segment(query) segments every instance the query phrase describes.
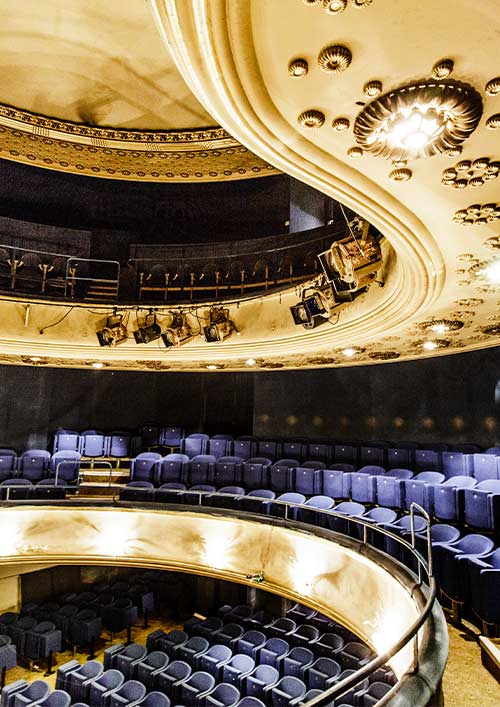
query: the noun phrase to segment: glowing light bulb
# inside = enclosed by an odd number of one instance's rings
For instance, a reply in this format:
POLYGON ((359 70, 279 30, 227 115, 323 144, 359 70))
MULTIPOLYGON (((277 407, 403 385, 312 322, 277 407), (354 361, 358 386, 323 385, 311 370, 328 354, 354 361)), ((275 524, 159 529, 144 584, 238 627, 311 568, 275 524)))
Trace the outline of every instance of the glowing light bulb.
POLYGON ((436 349, 437 347, 438 349, 438 345, 436 342, 432 341, 427 341, 423 343, 423 348, 426 350, 431 351, 436 349))
POLYGON ((356 349, 352 348, 345 348, 342 353, 347 357, 352 357, 357 353, 356 349))
POLYGON ((102 362, 93 362, 92 365, 93 368, 98 369, 102 369, 104 365, 102 362))
POLYGON ((249 366, 254 366, 256 363, 255 359, 251 358, 250 358, 246 360, 246 365, 249 366))
POLYGON ((443 323, 437 323, 433 325, 429 328, 434 332, 440 334, 442 334, 446 333, 449 329, 448 325, 447 325, 443 323))
POLYGON ((491 283, 496 284, 500 283, 500 261, 495 261, 490 264, 483 270, 482 269, 481 274, 485 276, 491 283))

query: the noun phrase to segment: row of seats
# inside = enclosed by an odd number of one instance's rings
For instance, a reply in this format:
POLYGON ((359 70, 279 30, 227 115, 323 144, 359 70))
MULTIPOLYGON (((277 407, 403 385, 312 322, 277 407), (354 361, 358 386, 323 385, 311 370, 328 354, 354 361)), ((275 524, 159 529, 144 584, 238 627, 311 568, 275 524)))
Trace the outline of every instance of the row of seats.
POLYGON ((78 482, 82 455, 78 452, 69 450, 59 451, 51 455, 48 451, 40 449, 31 449, 24 452, 18 457, 15 451, 11 449, 0 449, 0 481, 16 478, 24 479, 33 482, 37 482, 48 477, 60 479, 70 484, 78 482))
MULTIPOLYGON (((133 482, 146 482, 165 490, 165 485, 177 484, 179 490, 201 485, 209 491, 235 485, 242 488, 237 493, 263 488, 279 493, 293 492, 309 496, 320 494, 336 499, 345 499, 392 508, 410 510, 412 504, 417 503, 437 519, 463 522, 471 527, 495 531, 500 530, 500 479, 476 480, 473 476, 459 475, 446 479, 442 472, 425 471, 415 474, 407 468, 389 469, 374 465, 368 465, 355 471, 351 464, 334 464, 326 470, 323 462, 309 461, 302 464, 292 459, 282 459, 273 464, 269 458, 257 457, 244 461, 236 457, 221 457, 218 461, 212 455, 198 455, 191 459, 182 454, 169 454, 164 457, 154 452, 145 452, 132 459, 130 477, 133 482)), ((162 492, 156 496, 161 501, 162 492)))
MULTIPOLYGON (((147 482, 132 482, 121 490, 120 499, 132 501, 151 501, 253 512, 309 523, 363 540, 365 536, 365 531, 354 522, 356 518, 369 525, 366 532, 366 541, 416 570, 414 556, 405 550, 397 541, 389 536, 383 536, 375 529, 380 528, 411 542, 411 519, 408 513, 398 518, 398 512, 394 508, 380 507, 369 507, 357 501, 342 501, 336 505, 333 497, 323 495, 307 497, 301 494, 288 492, 277 496, 271 489, 259 489, 246 493, 242 487, 223 487, 218 493, 214 487, 194 487, 184 491, 181 484, 167 484, 157 489, 147 482)), ((500 629, 500 606, 497 599, 500 594, 500 549, 491 538, 473 533, 461 537, 460 529, 450 524, 436 523, 431 526, 431 537, 436 578, 445 595, 451 598, 454 603, 473 613, 472 618, 497 627, 494 631, 500 629), (474 554, 474 559, 478 561, 470 571, 475 573, 474 580, 464 580, 463 575, 453 570, 455 557, 463 553, 467 555, 474 554), (444 562, 443 556, 454 558, 444 562), (474 551, 469 551, 469 542, 474 551), (434 547, 439 548, 434 556, 434 547)), ((413 518, 417 547, 425 558, 427 550, 426 521, 417 515, 413 518)), ((469 572, 469 564, 462 566, 469 572)))
MULTIPOLYGON (((276 460, 282 457, 298 458, 301 462, 308 459, 327 463, 349 463, 355 465, 378 464, 390 468, 402 466, 414 470, 445 470, 453 466, 453 473, 458 473, 456 466, 461 457, 456 455, 468 456, 481 453, 479 446, 471 444, 456 445, 436 444, 419 445, 412 442, 391 443, 380 441, 356 442, 330 441, 315 441, 304 438, 290 439, 263 439, 250 435, 243 435, 236 438, 228 434, 217 434, 212 436, 202 433, 185 434, 183 428, 151 423, 144 425, 136 434, 121 430, 108 432, 92 429, 81 431, 58 429, 54 436, 54 451, 67 450, 78 451, 85 456, 94 457, 106 456, 125 457, 136 454, 139 450, 152 451, 158 447, 175 449, 191 457, 201 454, 210 454, 216 457, 234 455, 244 459, 256 456, 264 456, 276 460)), ((482 454, 495 456, 500 454, 500 447, 491 447, 482 454)))

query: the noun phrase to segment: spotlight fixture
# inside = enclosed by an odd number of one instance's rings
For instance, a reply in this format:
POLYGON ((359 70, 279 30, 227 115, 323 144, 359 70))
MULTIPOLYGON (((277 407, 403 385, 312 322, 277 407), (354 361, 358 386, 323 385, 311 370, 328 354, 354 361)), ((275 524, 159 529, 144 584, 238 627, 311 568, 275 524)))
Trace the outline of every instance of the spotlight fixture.
POLYGON ((311 296, 303 297, 302 301, 295 305, 290 307, 291 314, 296 325, 301 325, 306 329, 312 329, 325 320, 321 315, 326 314, 326 310, 320 291, 315 291, 311 296))
POLYGON ((220 307, 212 307, 210 311, 210 322, 207 326, 203 327, 203 332, 206 343, 213 343, 222 341, 229 336, 234 331, 238 333, 233 321, 230 318, 228 308, 220 307))
POLYGON ((330 285, 334 301, 339 303, 353 301, 359 292, 367 288, 372 281, 376 278, 376 274, 382 264, 382 255, 380 245, 377 239, 370 231, 370 226, 368 222, 357 217, 348 223, 347 233, 345 237, 333 242, 328 250, 318 254, 318 257, 327 281, 330 285))
POLYGON ((127 329, 123 321, 123 316, 117 314, 115 309, 113 315, 107 318, 106 325, 101 329, 96 332, 97 339, 101 347, 108 347, 115 346, 127 340, 127 329))
POLYGON ((156 322, 156 315, 151 309, 145 317, 143 325, 133 332, 134 337, 136 344, 147 344, 160 338, 161 334, 161 328, 156 322))
POLYGON ((183 312, 172 312, 172 323, 169 328, 165 329, 161 336, 164 344, 167 348, 176 346, 180 346, 188 341, 192 338, 192 331, 190 326, 187 321, 186 316, 183 312))

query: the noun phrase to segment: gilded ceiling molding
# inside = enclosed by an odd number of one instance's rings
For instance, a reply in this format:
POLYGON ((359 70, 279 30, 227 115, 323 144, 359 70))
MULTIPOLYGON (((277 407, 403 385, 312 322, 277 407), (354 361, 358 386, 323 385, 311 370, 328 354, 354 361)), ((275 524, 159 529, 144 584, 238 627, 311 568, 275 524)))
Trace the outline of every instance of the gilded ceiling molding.
POLYGON ((106 178, 155 182, 187 182, 220 181, 258 177, 277 173, 276 169, 249 151, 220 127, 182 131, 159 131, 126 130, 85 125, 38 115, 9 106, 0 104, 0 157, 6 159, 56 170, 106 178))

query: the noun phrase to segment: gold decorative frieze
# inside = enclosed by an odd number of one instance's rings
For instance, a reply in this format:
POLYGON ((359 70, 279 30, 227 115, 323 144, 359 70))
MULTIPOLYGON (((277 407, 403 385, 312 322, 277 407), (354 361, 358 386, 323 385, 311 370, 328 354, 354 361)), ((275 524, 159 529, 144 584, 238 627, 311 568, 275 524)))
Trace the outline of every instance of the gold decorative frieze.
POLYGON ((45 168, 107 178, 141 181, 172 182, 217 181, 265 176, 279 171, 250 152, 220 127, 183 131, 146 131, 99 127, 59 120, 0 104, 0 157, 45 168))

